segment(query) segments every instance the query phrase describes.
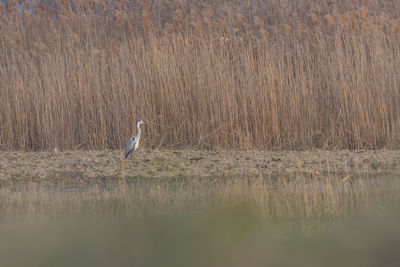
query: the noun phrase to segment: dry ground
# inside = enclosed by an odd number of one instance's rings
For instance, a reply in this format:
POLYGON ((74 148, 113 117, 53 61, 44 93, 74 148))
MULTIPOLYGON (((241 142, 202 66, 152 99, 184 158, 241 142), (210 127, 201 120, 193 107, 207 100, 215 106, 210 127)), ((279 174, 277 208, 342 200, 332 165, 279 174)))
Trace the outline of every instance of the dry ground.
POLYGON ((195 177, 264 175, 270 176, 281 175, 308 175, 312 177, 322 177, 333 174, 348 175, 369 174, 376 175, 395 175, 400 172, 400 151, 379 150, 375 151, 288 151, 284 152, 234 151, 152 150, 141 149, 125 160, 121 151, 78 151, 56 152, 0 152, 0 184, 4 185, 16 182, 36 181, 65 181, 72 180, 84 182, 103 180, 115 180, 126 177, 158 178, 173 177, 195 177))

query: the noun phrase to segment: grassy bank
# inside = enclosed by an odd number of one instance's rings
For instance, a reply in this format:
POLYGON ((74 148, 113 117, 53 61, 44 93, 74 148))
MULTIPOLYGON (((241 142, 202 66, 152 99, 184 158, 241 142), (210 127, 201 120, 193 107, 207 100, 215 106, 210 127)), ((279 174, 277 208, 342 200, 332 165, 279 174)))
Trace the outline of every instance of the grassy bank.
POLYGON ((55 5, 45 1, 27 1, 26 6, 15 3, 0 5, 0 149, 36 150, 41 149, 104 149, 121 147, 134 130, 137 118, 148 122, 144 131, 144 142, 151 147, 176 147, 261 149, 354 148, 399 148, 399 68, 399 4, 395 1, 215 1, 196 1, 117 1, 112 5, 105 1, 55 1, 55 5))
POLYGON ((207 178, 214 177, 277 177, 286 176, 293 177, 297 175, 320 179, 328 179, 332 177, 337 177, 351 179, 366 176, 396 176, 400 171, 400 152, 395 150, 355 151, 262 151, 243 151, 221 150, 208 151, 184 150, 168 150, 164 149, 152 150, 141 148, 125 160, 122 150, 87 151, 43 152, 0 152, 0 187, 29 182, 46 183, 78 183, 86 184, 109 181, 114 182, 123 179, 137 178, 152 179, 191 177, 207 178))

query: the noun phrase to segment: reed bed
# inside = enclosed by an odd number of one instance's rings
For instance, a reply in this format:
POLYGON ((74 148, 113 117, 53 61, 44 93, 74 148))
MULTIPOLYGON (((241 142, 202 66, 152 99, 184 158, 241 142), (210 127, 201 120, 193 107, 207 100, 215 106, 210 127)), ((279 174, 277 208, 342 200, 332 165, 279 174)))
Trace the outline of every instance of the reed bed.
POLYGON ((400 5, 395 0, 323 1, 306 0, 200 1, 110 1, 11 1, 0 6, 0 150, 80 149, 97 149, 120 148, 135 129, 135 121, 140 118, 148 123, 143 132, 145 145, 149 147, 171 147, 255 149, 346 149, 399 148, 400 105, 400 42, 400 5))

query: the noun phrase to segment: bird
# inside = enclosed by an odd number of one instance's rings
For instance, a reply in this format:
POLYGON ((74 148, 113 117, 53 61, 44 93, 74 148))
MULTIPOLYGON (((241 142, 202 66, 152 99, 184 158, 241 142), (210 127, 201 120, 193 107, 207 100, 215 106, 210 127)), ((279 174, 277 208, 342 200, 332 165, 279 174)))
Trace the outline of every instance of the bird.
POLYGON ((140 125, 142 124, 146 124, 141 120, 138 120, 137 123, 137 135, 134 135, 130 137, 126 145, 125 155, 125 159, 127 159, 130 153, 138 148, 139 144, 139 141, 141 133, 140 125))

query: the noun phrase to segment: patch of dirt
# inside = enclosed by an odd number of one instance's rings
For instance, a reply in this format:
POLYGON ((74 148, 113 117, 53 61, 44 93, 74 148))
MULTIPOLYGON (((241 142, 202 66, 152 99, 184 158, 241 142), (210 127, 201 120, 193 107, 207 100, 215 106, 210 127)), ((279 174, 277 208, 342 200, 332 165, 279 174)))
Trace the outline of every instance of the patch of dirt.
POLYGON ((148 150, 140 149, 125 160, 121 151, 78 151, 56 152, 0 152, 0 184, 8 184, 16 182, 29 181, 35 182, 42 181, 61 181, 65 179, 74 179, 83 182, 100 179, 105 181, 127 177, 155 178, 174 177, 207 177, 216 176, 281 175, 304 174, 314 177, 336 174, 375 174, 400 174, 400 151, 379 150, 375 151, 283 151, 279 152, 263 151, 224 151, 162 150, 148 150))

